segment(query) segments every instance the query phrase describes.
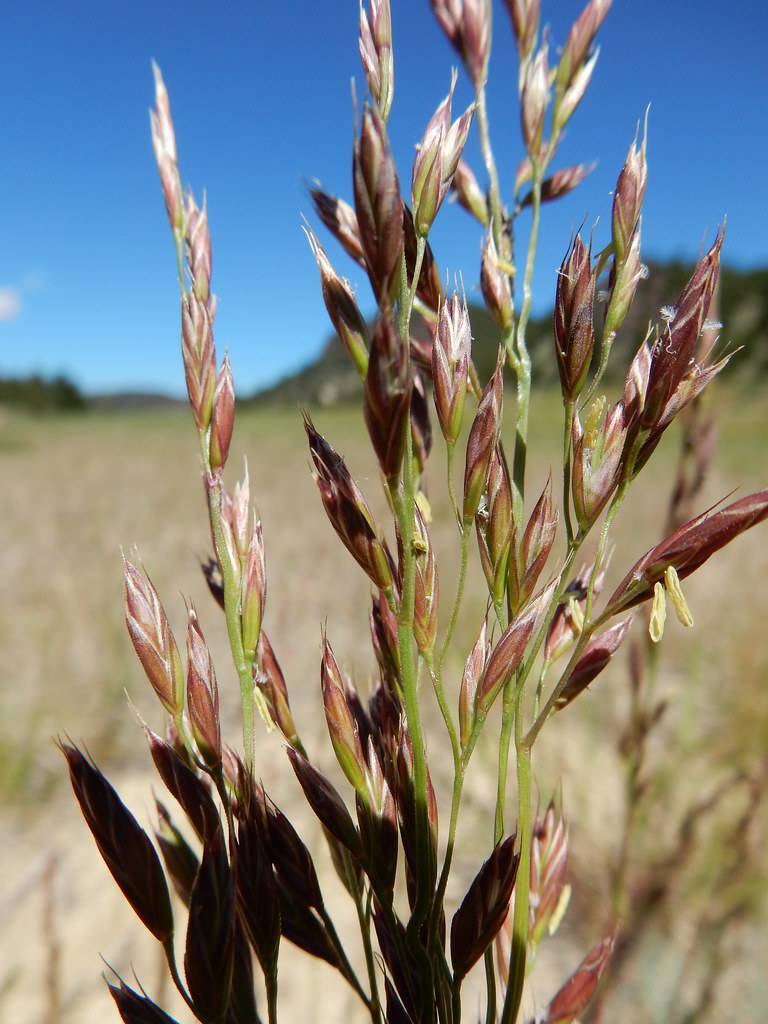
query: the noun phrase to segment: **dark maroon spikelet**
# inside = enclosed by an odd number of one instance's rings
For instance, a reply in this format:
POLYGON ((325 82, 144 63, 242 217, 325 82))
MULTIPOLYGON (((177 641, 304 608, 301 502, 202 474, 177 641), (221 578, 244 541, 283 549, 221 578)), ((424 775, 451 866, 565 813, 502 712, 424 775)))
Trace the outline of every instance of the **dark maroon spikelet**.
POLYGON ((389 481, 398 477, 405 452, 410 409, 412 384, 408 367, 408 354, 390 315, 386 313, 379 317, 373 333, 364 390, 364 412, 369 434, 383 474, 389 481))
POLYGON ((768 490, 762 490, 739 500, 718 511, 705 512, 684 524, 635 563, 611 596, 602 618, 618 613, 652 597, 655 583, 662 579, 667 568, 674 567, 680 579, 684 579, 701 566, 712 555, 748 529, 768 518, 768 490))
POLYGON ((164 944, 171 940, 174 928, 169 891, 159 858, 149 838, 102 773, 76 747, 61 741, 58 746, 67 760, 72 787, 86 822, 93 835, 100 853, 120 889, 142 922, 158 941, 164 944))
POLYGON ((342 799, 336 790, 320 771, 313 766, 304 756, 290 747, 287 753, 296 776, 312 809, 324 827, 341 843, 355 855, 359 855, 361 851, 360 837, 342 799))
POLYGON ((366 106, 363 112, 360 133, 355 142, 353 162, 353 177, 355 208, 362 247, 371 284, 380 303, 386 305, 389 294, 396 280, 403 247, 403 227, 402 202, 396 169, 383 120, 376 109, 366 106))
POLYGON ((563 396, 566 401, 573 401, 582 389, 588 372, 594 347, 593 306, 594 300, 595 280, 591 265, 591 250, 584 245, 578 233, 561 265, 557 280, 554 320, 555 349, 563 396))
POLYGON ((204 1020, 222 1020, 229 1005, 234 959, 234 938, 235 916, 234 887, 221 830, 207 838, 204 844, 202 860, 190 897, 189 912, 184 961, 185 973, 189 990, 199 1015, 204 1020))
POLYGON ((166 1013, 144 993, 140 993, 126 985, 123 980, 119 978, 119 987, 112 984, 107 985, 124 1024, 178 1024, 175 1018, 166 1013))
POLYGON ((519 857, 514 851, 515 836, 511 836, 497 845, 476 876, 453 919, 451 929, 451 957, 455 979, 462 979, 490 945, 504 921, 516 879, 519 857))

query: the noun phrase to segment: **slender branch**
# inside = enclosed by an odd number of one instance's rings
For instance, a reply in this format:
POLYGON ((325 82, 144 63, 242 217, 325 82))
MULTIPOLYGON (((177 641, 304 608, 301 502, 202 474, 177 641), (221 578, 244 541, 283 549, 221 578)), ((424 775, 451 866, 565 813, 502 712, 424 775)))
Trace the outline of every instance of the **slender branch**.
POLYGON ((459 573, 456 592, 450 617, 437 662, 438 670, 441 670, 443 664, 450 645, 458 618, 462 601, 465 584, 471 535, 471 522, 464 521, 463 526, 459 573))

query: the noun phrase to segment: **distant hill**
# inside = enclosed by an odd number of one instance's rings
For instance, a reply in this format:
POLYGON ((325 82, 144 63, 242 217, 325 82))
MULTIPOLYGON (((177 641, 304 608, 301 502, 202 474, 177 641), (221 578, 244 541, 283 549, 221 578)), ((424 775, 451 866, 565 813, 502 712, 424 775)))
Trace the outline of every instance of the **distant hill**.
POLYGON ((87 407, 87 401, 75 384, 63 375, 49 378, 34 375, 26 378, 0 378, 0 405, 23 409, 35 413, 62 411, 81 412, 87 407))
MULTIPOLYGON (((731 350, 744 346, 744 350, 732 364, 736 372, 755 377, 768 372, 768 268, 746 271, 725 267, 720 278, 720 318, 724 324, 720 339, 731 350)), ((256 393, 252 400, 281 403, 330 405, 354 399, 359 395, 361 386, 357 373, 334 333, 328 337, 318 357, 296 373, 287 376, 272 387, 256 393)), ((614 375, 624 367, 643 336, 650 321, 657 321, 661 307, 675 301, 691 273, 691 266, 682 262, 649 264, 649 278, 641 282, 629 315, 616 341, 612 361, 614 375)), ((498 331, 484 307, 473 303, 470 308, 473 336, 473 354, 481 380, 486 380, 493 370, 498 342, 498 331)), ((527 333, 535 377, 539 383, 556 381, 556 370, 552 347, 552 316, 548 315, 531 321, 527 333)))

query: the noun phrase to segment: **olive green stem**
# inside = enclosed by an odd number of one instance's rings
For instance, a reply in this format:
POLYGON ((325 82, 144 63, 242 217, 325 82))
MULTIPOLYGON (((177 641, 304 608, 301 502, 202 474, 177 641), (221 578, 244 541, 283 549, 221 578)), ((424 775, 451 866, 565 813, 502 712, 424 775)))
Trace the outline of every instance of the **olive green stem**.
POLYGON ((319 913, 327 932, 332 945, 339 959, 339 968, 342 975, 352 988, 369 1011, 371 1007, 370 1001, 358 979, 353 968, 348 959, 342 943, 327 909, 323 906, 319 909, 319 913))
POLYGON ((371 941, 370 928, 370 914, 366 912, 363 900, 363 896, 357 876, 354 871, 351 871, 349 877, 353 889, 355 905, 362 938, 370 992, 369 1011, 373 1024, 381 1024, 381 1010, 376 972, 376 968, 371 941))
POLYGON ((564 412, 563 456, 563 509, 567 546, 571 546, 573 539, 573 529, 571 515, 571 443, 575 411, 575 406, 573 400, 565 401, 564 412))
POLYGON ((458 508, 455 492, 454 481, 455 449, 455 443, 448 442, 446 451, 447 467, 447 487, 450 504, 459 530, 462 530, 462 518, 458 508))
POLYGON ((456 592, 449 621, 437 661, 438 671, 441 670, 452 639, 460 611, 465 585, 472 528, 472 519, 463 521, 459 572, 456 592))
POLYGON ((233 572, 228 558, 222 523, 223 516, 222 507, 223 494, 221 476, 210 472, 206 432, 200 431, 201 449, 206 476, 210 523, 222 578, 226 627, 235 669, 238 677, 240 692, 244 752, 246 768, 252 769, 254 758, 254 724, 255 720, 254 687, 252 672, 253 664, 247 657, 243 645, 240 615, 240 585, 233 572))
POLYGON ((476 89, 476 114, 479 131, 481 148, 489 181, 489 197, 491 209, 491 230, 497 253, 502 255, 504 251, 503 242, 503 214, 498 173, 491 144, 487 109, 485 83, 484 82, 476 89))
POLYGON ((522 717, 522 704, 524 688, 522 682, 518 688, 514 715, 517 776, 518 788, 518 831, 520 847, 520 857, 515 888, 512 937, 509 977, 500 1024, 514 1024, 518 1016, 525 980, 529 925, 529 913, 531 846, 533 824, 531 801, 531 749, 524 739, 522 717))

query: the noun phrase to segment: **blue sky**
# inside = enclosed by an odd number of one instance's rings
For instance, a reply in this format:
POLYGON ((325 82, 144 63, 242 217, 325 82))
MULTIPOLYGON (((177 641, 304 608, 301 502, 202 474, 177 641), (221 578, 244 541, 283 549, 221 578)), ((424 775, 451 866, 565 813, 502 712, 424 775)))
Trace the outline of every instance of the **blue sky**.
MULTIPOLYGON (((220 299, 216 342, 229 348, 239 388, 247 391, 305 363, 316 353, 328 331, 315 268, 300 229, 300 213, 311 213, 302 182, 318 177, 329 191, 350 198, 351 78, 362 88, 356 46, 358 0, 202 3, 198 0, 124 3, 78 0, 66 4, 15 0, 4 8, 0 92, 0 374, 67 372, 88 391, 139 387, 180 393, 178 306, 172 249, 150 146, 147 112, 152 100, 150 58, 160 62, 171 95, 184 181, 207 193, 214 248, 214 287, 220 299)), ((546 209, 536 278, 537 310, 551 305, 555 272, 574 226, 597 223, 596 242, 605 241, 610 220, 610 193, 638 120, 650 102, 649 179, 644 221, 644 256, 694 256, 728 213, 727 260, 743 267, 768 263, 765 194, 768 6, 761 1, 616 0, 601 34, 601 54, 588 95, 569 126, 558 164, 599 160, 595 173, 576 193, 546 209)), ((447 87, 455 58, 434 21, 427 0, 392 0, 395 29, 396 93, 390 128, 404 186, 408 185, 414 144, 447 87)), ((515 94, 516 60, 506 12, 495 2, 496 27, 489 102, 496 155, 508 189, 522 153, 515 94)), ((479 232, 466 214, 454 206, 442 209, 432 240, 442 271, 461 272, 470 291, 478 280, 479 232)), ((554 47, 561 45, 582 0, 542 0, 554 47)), ((329 239, 326 248, 340 271, 357 283, 361 306, 371 307, 364 281, 329 239)), ((479 174, 481 167, 473 135, 467 154, 479 174)), ((458 103, 470 100, 466 80, 460 75, 458 103)))

